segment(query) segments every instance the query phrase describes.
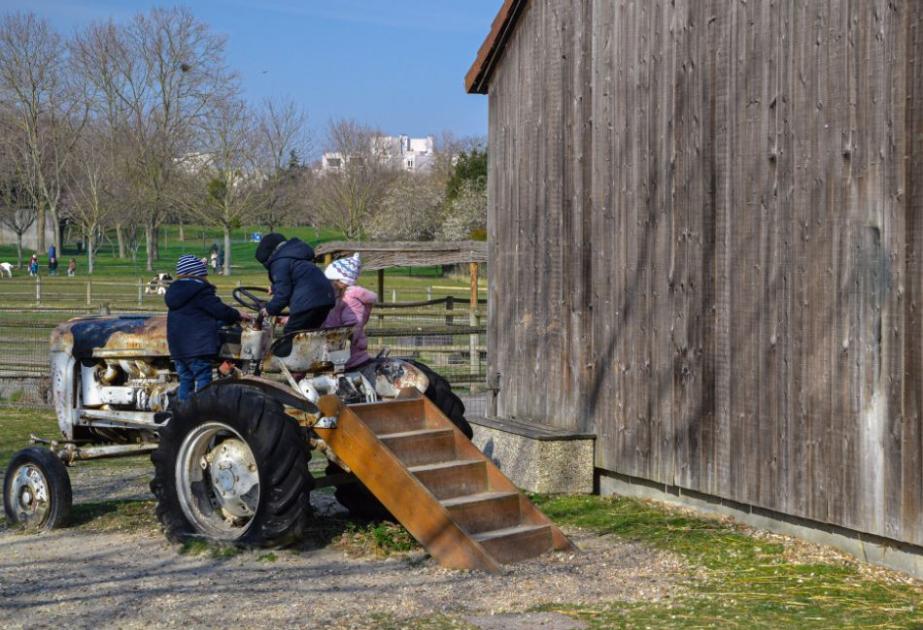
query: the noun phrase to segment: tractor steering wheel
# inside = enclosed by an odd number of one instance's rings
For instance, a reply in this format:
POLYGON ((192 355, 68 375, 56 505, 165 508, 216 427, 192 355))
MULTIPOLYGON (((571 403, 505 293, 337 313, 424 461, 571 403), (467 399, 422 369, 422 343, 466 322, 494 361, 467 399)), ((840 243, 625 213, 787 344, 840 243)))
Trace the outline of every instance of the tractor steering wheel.
POLYGON ((258 313, 268 302, 256 296, 254 292, 263 294, 267 296, 269 293, 267 289, 259 287, 238 287, 232 290, 232 297, 242 306, 258 313))

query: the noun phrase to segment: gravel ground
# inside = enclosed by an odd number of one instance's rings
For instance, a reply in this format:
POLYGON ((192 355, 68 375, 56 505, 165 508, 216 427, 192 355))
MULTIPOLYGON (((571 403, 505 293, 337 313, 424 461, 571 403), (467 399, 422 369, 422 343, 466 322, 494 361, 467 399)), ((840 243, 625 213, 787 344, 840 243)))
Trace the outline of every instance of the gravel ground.
MULTIPOLYGON (((29 535, 0 530, 0 617, 3 627, 202 627, 207 626, 280 627, 321 623, 332 628, 374 628, 377 614, 402 619, 441 614, 463 617, 476 628, 575 628, 574 621, 552 613, 523 613, 541 604, 617 601, 657 601, 681 595, 684 566, 678 558, 612 537, 569 531, 582 554, 555 553, 508 568, 506 575, 496 576, 443 569, 422 552, 386 559, 348 557, 341 548, 331 545, 276 552, 247 551, 230 558, 182 555, 159 535, 142 530, 136 533, 86 531, 78 528, 29 535)), ((147 469, 87 467, 73 470, 75 502, 120 498, 151 498, 146 489, 150 473, 147 469)), ((340 511, 329 494, 313 493, 312 500, 322 513, 340 511)))

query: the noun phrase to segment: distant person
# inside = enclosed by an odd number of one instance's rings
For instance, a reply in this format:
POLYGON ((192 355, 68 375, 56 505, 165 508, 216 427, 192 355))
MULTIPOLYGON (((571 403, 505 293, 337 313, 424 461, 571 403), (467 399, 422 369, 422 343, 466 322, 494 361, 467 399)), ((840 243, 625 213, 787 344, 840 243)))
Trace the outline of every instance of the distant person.
POLYGON ((351 356, 345 367, 351 369, 360 366, 370 360, 367 348, 368 343, 365 331, 365 326, 369 319, 373 306, 378 300, 377 294, 356 284, 361 270, 361 261, 359 253, 355 253, 353 256, 336 260, 325 268, 325 276, 331 281, 337 296, 337 301, 324 322, 324 328, 344 326, 353 326, 351 340, 351 356))
POLYGON ((73 277, 76 275, 77 263, 76 259, 72 257, 69 262, 67 268, 66 272, 68 277, 73 277))
MULTIPOLYGON (((288 306, 290 316, 284 327, 284 334, 288 335, 296 331, 317 329, 322 326, 336 299, 331 283, 314 263, 314 251, 311 246, 297 238, 287 239, 280 233, 270 233, 263 237, 257 248, 255 258, 267 269, 271 284, 272 298, 262 311, 267 316, 278 316, 288 306)), ((291 339, 287 338, 276 347, 276 354, 283 357, 289 355, 291 348, 291 339)))
POLYGON ((56 257, 50 257, 48 267, 49 271, 49 275, 53 276, 57 276, 58 265, 58 261, 56 257))
POLYGON ((210 255, 210 266, 215 273, 218 269, 218 255, 217 251, 213 250, 210 255))
POLYGON ((212 369, 217 360, 220 348, 219 329, 221 325, 230 325, 250 317, 223 303, 217 295, 214 286, 207 281, 207 268, 195 255, 182 255, 176 265, 176 277, 166 292, 165 301, 168 308, 167 337, 170 354, 174 362, 180 382, 177 398, 181 401, 185 400, 195 391, 199 391, 212 381, 212 369))
POLYGON ((31 277, 37 277, 39 273, 39 266, 38 257, 37 253, 33 253, 30 259, 28 267, 29 273, 31 277))
POLYGON ((48 255, 49 261, 52 259, 56 258, 56 248, 54 244, 51 244, 48 249, 48 255))

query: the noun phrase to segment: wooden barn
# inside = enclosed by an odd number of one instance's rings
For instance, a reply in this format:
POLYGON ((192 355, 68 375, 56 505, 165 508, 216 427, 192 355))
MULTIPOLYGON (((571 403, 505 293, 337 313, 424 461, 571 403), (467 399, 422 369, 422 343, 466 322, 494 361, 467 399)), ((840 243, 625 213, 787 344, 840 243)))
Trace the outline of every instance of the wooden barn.
POLYGON ((900 0, 506 0, 466 79, 466 89, 489 97, 489 363, 496 385, 496 416, 521 423, 595 433, 595 465, 599 489, 645 487, 829 532, 852 540, 923 545, 923 38, 923 1, 900 0))

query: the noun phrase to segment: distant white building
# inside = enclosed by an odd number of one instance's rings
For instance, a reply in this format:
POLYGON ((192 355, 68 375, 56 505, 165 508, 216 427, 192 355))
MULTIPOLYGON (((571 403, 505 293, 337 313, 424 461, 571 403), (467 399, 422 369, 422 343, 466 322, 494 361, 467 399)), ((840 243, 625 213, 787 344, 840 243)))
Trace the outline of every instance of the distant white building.
MULTIPOLYGON (((415 172, 425 172, 432 168, 434 157, 434 139, 431 135, 424 138, 412 138, 406 135, 398 136, 378 136, 371 139, 371 154, 376 156, 380 159, 406 171, 415 172)), ((343 168, 350 158, 339 152, 326 152, 322 155, 320 172, 337 172, 343 168)))

